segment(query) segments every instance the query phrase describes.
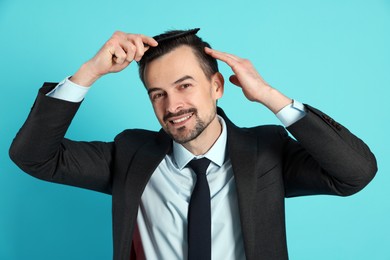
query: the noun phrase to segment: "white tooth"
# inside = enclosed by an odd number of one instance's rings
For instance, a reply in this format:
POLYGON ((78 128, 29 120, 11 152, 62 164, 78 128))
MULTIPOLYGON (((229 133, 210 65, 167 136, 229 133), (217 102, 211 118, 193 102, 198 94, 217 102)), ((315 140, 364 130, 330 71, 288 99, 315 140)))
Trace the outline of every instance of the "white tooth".
POLYGON ((184 121, 188 119, 189 118, 191 117, 189 116, 188 116, 175 120, 172 121, 175 123, 179 123, 184 121))

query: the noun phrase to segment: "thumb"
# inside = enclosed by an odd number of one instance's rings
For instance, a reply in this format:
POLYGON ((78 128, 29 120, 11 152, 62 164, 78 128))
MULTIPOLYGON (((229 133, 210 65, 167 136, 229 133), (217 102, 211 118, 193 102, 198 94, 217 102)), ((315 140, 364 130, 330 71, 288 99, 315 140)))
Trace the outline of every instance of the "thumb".
POLYGON ((241 87, 242 87, 242 86, 236 75, 232 75, 229 77, 229 81, 235 85, 241 87))

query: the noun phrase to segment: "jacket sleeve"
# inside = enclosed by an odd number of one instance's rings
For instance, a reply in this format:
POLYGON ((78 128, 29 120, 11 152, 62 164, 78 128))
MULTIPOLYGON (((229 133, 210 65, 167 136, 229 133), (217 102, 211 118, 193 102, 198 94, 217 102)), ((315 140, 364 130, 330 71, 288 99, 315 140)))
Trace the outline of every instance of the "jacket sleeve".
POLYGON ((43 180, 94 190, 106 193, 111 193, 111 179, 110 172, 112 161, 113 143, 97 142, 78 142, 69 140, 64 137, 69 126, 81 103, 74 103, 45 96, 57 84, 53 83, 45 83, 39 92, 34 104, 26 121, 17 134, 10 147, 9 154, 12 160, 24 171, 33 176, 43 180))
POLYGON ((284 180, 287 197, 306 195, 323 194, 328 194, 346 196, 356 193, 365 187, 373 178, 377 171, 377 165, 375 157, 366 144, 343 126, 324 113, 310 106, 306 105, 307 115, 294 124, 287 128, 300 145, 297 145, 296 141, 286 136, 287 140, 285 150, 284 180))

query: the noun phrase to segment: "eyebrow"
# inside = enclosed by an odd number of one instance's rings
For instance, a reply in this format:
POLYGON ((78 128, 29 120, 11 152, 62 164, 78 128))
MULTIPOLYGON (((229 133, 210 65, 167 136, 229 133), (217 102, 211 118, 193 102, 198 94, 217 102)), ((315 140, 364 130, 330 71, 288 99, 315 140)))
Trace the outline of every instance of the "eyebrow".
POLYGON ((192 76, 186 75, 180 78, 171 84, 174 85, 175 85, 188 79, 194 80, 194 78, 192 76))
MULTIPOLYGON (((189 80, 194 80, 194 78, 192 76, 186 75, 173 82, 172 85, 175 85, 180 83, 186 80, 191 79, 189 80)), ((152 89, 148 89, 148 94, 149 94, 156 91, 163 90, 160 88, 150 88, 152 89)))
POLYGON ((150 94, 151 93, 156 91, 163 90, 161 88, 150 88, 152 89, 148 89, 147 93, 148 93, 149 96, 150 94))

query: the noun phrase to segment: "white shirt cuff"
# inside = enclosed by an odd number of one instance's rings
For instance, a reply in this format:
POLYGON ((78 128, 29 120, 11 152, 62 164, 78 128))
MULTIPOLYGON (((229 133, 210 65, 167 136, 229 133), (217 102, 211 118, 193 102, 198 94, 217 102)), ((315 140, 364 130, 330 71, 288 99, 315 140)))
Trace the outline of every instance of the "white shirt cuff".
POLYGON ((87 93, 90 88, 78 85, 69 80, 69 76, 67 78, 60 82, 53 90, 46 94, 47 96, 71 102, 81 102, 85 97, 87 93))
POLYGON ((305 116, 306 114, 305 108, 303 104, 295 100, 292 100, 294 101, 290 104, 286 106, 276 114, 277 118, 281 121, 284 126, 287 127, 293 124, 305 116))

